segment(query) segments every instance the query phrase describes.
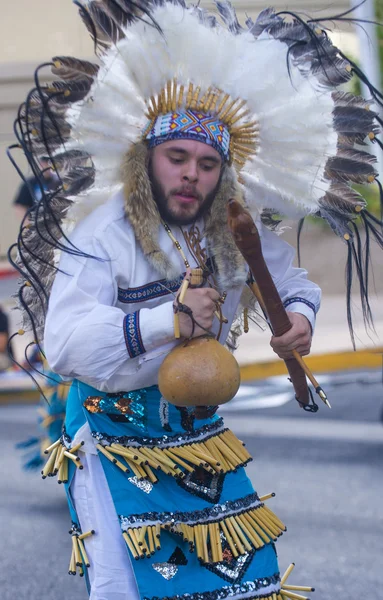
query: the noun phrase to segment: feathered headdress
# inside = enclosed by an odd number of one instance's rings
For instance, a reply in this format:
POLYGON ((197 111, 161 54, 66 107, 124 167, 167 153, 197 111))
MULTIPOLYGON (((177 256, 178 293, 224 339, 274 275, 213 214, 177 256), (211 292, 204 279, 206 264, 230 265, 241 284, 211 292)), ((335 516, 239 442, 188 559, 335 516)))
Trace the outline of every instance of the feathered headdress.
POLYGON ((349 244, 348 297, 350 293, 353 262, 359 276, 362 301, 366 317, 370 317, 367 292, 368 258, 363 256, 355 219, 360 220, 383 248, 383 238, 378 228, 380 221, 367 212, 365 199, 353 189, 352 184, 376 181, 375 158, 363 147, 368 139, 377 143, 378 119, 374 103, 342 91, 341 86, 356 73, 368 84, 374 101, 381 105, 383 97, 366 79, 362 72, 333 45, 318 21, 303 20, 300 16, 267 9, 254 21, 247 19, 245 26, 240 25, 231 3, 216 1, 217 15, 179 0, 136 0, 86 0, 76 3, 93 38, 98 59, 97 64, 60 55, 47 64, 58 78, 48 85, 39 84, 39 68, 36 73, 36 85, 19 111, 14 130, 36 176, 40 176, 39 159, 47 156, 61 182, 55 192, 46 192, 31 214, 31 226, 22 226, 16 246, 18 251, 16 264, 24 280, 19 293, 20 303, 38 338, 42 331, 49 292, 57 265, 57 251, 82 254, 68 239, 68 226, 123 184, 122 165, 132 150, 174 133, 185 136, 200 133, 219 150, 235 175, 249 209, 259 211, 266 223, 274 212, 300 219, 310 214, 324 218, 335 232, 349 244))

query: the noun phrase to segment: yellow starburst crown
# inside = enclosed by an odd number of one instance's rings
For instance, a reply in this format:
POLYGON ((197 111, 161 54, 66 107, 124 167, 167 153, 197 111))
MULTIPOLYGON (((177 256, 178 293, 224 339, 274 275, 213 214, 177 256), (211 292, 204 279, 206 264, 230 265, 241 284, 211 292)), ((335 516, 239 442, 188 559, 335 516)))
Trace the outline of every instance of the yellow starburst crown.
POLYGON ((246 105, 246 101, 239 98, 233 98, 227 93, 213 86, 208 87, 204 93, 201 87, 190 82, 187 86, 178 83, 176 77, 167 82, 157 95, 152 95, 146 103, 148 123, 142 132, 142 138, 151 141, 154 145, 173 138, 186 138, 195 137, 215 147, 225 159, 234 164, 239 171, 244 165, 250 156, 255 154, 258 146, 259 128, 257 121, 249 119, 250 112, 246 105))

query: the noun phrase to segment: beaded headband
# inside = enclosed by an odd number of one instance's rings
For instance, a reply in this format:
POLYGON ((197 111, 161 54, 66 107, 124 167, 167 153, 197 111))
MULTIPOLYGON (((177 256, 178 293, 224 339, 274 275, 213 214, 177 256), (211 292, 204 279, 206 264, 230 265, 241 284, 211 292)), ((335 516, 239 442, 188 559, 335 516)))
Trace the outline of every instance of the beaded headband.
POLYGON ((242 168, 248 158, 256 152, 259 132, 257 121, 248 120, 249 112, 245 101, 238 98, 234 98, 213 86, 208 87, 205 91, 191 82, 186 86, 179 84, 175 78, 168 81, 158 94, 151 96, 147 102, 147 111, 146 115, 149 121, 143 131, 142 138, 148 141, 151 147, 173 139, 196 139, 214 147, 221 155, 224 160, 235 164, 238 169, 242 168))
POLYGON ((230 144, 230 134, 226 126, 217 117, 189 110, 171 112, 164 115, 159 115, 153 124, 151 120, 144 133, 145 139, 149 141, 149 146, 153 147, 170 140, 179 139, 190 139, 199 141, 211 146, 218 151, 224 161, 228 161, 230 156, 229 148, 230 144))

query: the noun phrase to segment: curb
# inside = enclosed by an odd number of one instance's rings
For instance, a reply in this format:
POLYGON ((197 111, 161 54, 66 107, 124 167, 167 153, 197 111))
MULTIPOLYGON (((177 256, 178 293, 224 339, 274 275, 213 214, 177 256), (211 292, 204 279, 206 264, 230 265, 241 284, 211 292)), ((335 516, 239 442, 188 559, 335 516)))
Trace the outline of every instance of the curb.
MULTIPOLYGON (((321 354, 305 357, 305 363, 313 373, 327 373, 332 372, 366 368, 371 369, 378 368, 382 368, 383 360, 383 347, 377 347, 372 349, 355 351, 339 352, 321 354)), ((288 374, 287 369, 282 359, 273 361, 259 362, 240 366, 241 376, 241 381, 248 381, 288 374)))

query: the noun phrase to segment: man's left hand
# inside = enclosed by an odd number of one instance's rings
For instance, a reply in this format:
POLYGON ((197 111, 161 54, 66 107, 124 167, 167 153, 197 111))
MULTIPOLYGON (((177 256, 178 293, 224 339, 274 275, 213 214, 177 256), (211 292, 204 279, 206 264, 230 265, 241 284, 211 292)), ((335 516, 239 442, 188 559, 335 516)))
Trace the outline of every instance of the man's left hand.
POLYGON ((302 356, 308 355, 310 351, 312 338, 311 326, 307 318, 303 314, 292 312, 288 312, 289 319, 292 324, 292 328, 282 336, 277 337, 273 336, 270 343, 273 350, 280 358, 285 359, 292 358, 292 350, 296 350, 302 356))

